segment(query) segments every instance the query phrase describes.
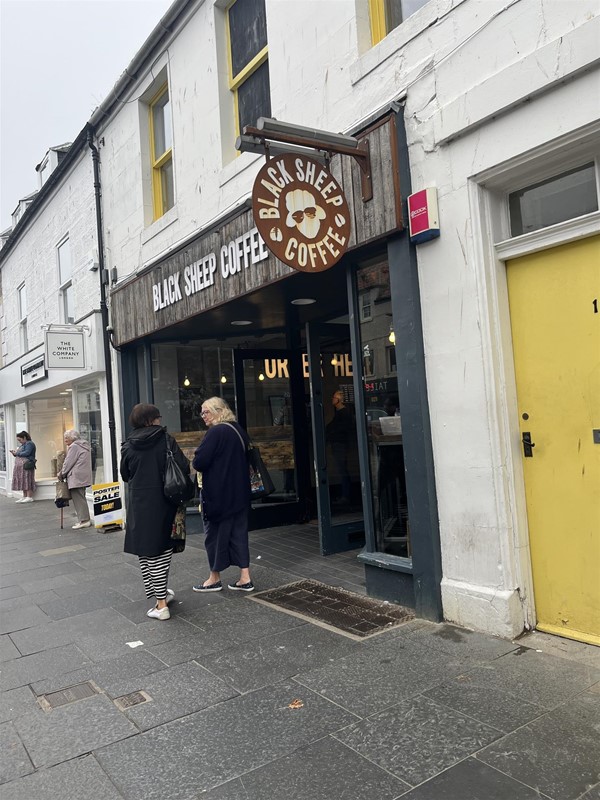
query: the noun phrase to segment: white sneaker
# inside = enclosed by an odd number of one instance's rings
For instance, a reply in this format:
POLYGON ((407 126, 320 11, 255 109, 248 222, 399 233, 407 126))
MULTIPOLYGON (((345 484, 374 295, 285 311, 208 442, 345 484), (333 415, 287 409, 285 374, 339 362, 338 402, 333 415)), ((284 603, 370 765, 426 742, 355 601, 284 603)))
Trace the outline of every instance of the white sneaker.
POLYGON ((91 526, 91 520, 81 522, 77 524, 72 526, 72 529, 76 530, 79 529, 86 528, 91 526))
POLYGON ((175 597, 175 594, 173 590, 169 589, 167 589, 167 594, 166 601, 168 606, 174 599, 175 597))
POLYGON ((26 503, 31 503, 33 502, 33 498, 29 497, 27 497, 17 502, 26 503))
POLYGON ((14 502, 17 504, 19 504, 24 502, 25 498, 21 498, 18 500, 14 502))
POLYGON ((147 616, 151 618, 162 620, 166 620, 170 619, 170 612, 167 606, 166 608, 159 609, 155 607, 147 611, 147 616))

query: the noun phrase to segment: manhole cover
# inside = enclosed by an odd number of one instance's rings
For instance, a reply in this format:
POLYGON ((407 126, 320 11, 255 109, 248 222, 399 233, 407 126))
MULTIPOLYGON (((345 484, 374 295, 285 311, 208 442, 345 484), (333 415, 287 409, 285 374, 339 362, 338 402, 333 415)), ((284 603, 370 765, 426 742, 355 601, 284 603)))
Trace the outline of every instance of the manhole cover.
POLYGON ((85 682, 65 689, 41 695, 38 699, 48 710, 72 703, 82 699, 88 698, 98 693, 95 687, 89 682, 85 682))
POLYGON ((120 710, 124 710, 133 706, 147 702, 151 699, 144 691, 136 691, 115 699, 114 702, 120 710))
POLYGON ((318 621, 348 634, 363 638, 404 623, 414 618, 414 611, 405 607, 376 600, 341 589, 329 586, 313 580, 304 580, 257 594, 253 598, 305 617, 312 621, 318 621))

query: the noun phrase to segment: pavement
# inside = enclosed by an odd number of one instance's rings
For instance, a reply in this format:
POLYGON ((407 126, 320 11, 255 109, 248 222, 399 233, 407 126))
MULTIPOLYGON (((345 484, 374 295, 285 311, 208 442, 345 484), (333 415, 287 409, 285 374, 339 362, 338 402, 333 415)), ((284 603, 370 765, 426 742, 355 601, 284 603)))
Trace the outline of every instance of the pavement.
MULTIPOLYGON (((103 534, 92 529, 70 530, 74 520, 67 512, 63 531, 59 526, 59 513, 51 501, 15 505, 13 498, 0 498, 1 629, 0 634, 0 795, 3 800, 393 800, 584 800, 600 800, 600 648, 536 634, 514 642, 418 619, 360 642, 260 603, 239 592, 193 594, 191 586, 208 576, 201 535, 189 536, 185 553, 174 557, 170 583, 176 594, 170 621, 149 620, 137 560, 122 553, 123 532, 103 534), (61 698, 72 701, 51 709, 53 692, 89 682, 90 696, 77 699, 76 689, 61 698), (124 697, 133 693, 147 702, 128 706, 124 697)), ((291 571, 266 567, 253 560, 253 579, 259 591, 290 583, 297 577, 291 571)), ((238 577, 233 569, 224 578, 238 577)))

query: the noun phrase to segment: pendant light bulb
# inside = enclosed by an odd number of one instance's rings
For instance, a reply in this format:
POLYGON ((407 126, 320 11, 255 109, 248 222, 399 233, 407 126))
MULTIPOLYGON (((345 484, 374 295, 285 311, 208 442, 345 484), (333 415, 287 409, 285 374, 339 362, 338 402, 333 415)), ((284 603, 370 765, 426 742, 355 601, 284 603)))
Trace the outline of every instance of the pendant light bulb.
POLYGON ((186 374, 183 382, 183 386, 187 388, 188 387, 190 386, 190 381, 187 375, 186 374))
POLYGON ((390 326, 390 330, 389 334, 388 339, 391 344, 395 344, 395 333, 392 326, 390 326))
POLYGON ((261 372, 258 376, 258 380, 260 381, 264 381, 265 379, 265 375, 261 372))
POLYGON ((225 375, 222 375, 220 379, 220 382, 223 384, 227 383, 227 379, 225 375))

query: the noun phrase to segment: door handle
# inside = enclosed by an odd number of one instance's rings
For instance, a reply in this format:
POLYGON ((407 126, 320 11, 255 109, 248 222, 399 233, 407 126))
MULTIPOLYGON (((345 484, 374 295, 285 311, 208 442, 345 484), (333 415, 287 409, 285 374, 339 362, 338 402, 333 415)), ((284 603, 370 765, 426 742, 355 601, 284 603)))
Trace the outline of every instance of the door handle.
POLYGON ((524 457, 533 457, 533 449, 536 445, 531 440, 531 433, 527 431, 522 433, 522 439, 523 451, 524 457))

